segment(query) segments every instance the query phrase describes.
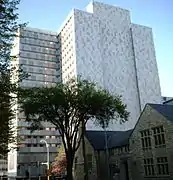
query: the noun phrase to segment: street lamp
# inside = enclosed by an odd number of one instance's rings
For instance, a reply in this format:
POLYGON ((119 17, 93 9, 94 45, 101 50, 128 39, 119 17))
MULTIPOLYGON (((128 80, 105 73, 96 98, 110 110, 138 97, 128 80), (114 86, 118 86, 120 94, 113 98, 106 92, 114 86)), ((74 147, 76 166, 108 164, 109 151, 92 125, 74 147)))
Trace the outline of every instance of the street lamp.
MULTIPOLYGON (((42 143, 45 143, 46 144, 47 152, 47 164, 46 162, 47 166, 47 170, 49 171, 49 166, 50 162, 49 161, 49 146, 46 140, 43 139, 39 141, 42 143)), ((48 178, 49 180, 49 175, 48 178)))

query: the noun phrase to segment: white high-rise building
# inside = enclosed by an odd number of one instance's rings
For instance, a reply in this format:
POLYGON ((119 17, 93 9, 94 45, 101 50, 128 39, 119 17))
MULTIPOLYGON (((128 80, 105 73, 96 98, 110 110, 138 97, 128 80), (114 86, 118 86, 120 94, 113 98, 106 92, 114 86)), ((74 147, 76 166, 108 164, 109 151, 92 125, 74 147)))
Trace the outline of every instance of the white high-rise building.
MULTIPOLYGON (((130 113, 130 118, 128 122, 123 125, 113 124, 109 128, 114 130, 118 128, 133 128, 140 114, 146 103, 161 103, 161 94, 159 78, 155 54, 155 50, 153 40, 152 30, 151 28, 131 23, 130 11, 114 6, 112 6, 97 2, 91 2, 88 6, 86 11, 83 11, 75 9, 71 12, 59 32, 61 48, 62 76, 63 82, 67 82, 70 77, 79 75, 84 78, 96 82, 100 86, 115 94, 122 95, 123 101, 127 104, 128 110, 130 113)), ((88 128, 91 129, 96 128, 92 123, 88 123, 88 128)))
MULTIPOLYGON (((16 45, 13 53, 18 55, 17 64, 22 65, 25 71, 32 75, 21 83, 22 87, 48 86, 61 81, 64 83, 70 79, 78 76, 96 82, 100 86, 115 94, 122 95, 123 100, 127 105, 128 110, 130 113, 130 118, 128 122, 123 125, 115 124, 110 125, 109 129, 115 130, 120 129, 128 129, 133 128, 140 114, 146 103, 161 103, 161 92, 152 33, 152 28, 134 24, 131 21, 129 11, 115 6, 112 6, 97 2, 93 2, 88 5, 85 11, 75 9, 70 13, 60 29, 58 33, 54 33, 37 29, 27 28, 21 32, 22 36, 16 39, 16 45)), ((10 152, 9 157, 8 171, 10 176, 17 177, 24 177, 27 170, 31 176, 38 176, 38 174, 43 174, 46 167, 38 168, 37 165, 38 162, 46 162, 46 150, 40 142, 41 139, 45 139, 48 143, 50 147, 51 157, 52 162, 60 142, 59 134, 51 124, 46 123, 44 128, 31 134, 28 126, 22 114, 17 114, 14 123, 21 127, 20 132, 20 136, 24 138, 18 151, 10 152)), ((90 121, 87 125, 87 129, 99 129, 90 121)))

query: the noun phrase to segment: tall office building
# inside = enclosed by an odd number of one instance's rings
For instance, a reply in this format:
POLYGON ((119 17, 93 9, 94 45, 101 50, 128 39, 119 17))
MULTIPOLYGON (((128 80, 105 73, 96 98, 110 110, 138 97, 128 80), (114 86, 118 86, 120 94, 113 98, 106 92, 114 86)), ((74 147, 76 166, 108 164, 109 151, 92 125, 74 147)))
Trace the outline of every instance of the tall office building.
MULTIPOLYGON (((24 30, 20 30, 19 37, 15 39, 15 44, 13 49, 12 54, 17 56, 17 60, 13 62, 13 65, 21 65, 24 71, 30 75, 27 79, 23 80, 20 84, 21 87, 26 88, 30 87, 51 86, 57 82, 61 82, 60 63, 58 60, 57 50, 58 46, 57 35, 58 34, 50 32, 37 29, 29 28, 25 28, 24 30)), ((47 168, 45 163, 47 162, 47 151, 46 147, 44 143, 39 141, 44 140, 49 144, 50 158, 50 162, 52 162, 57 154, 57 150, 61 143, 61 139, 59 133, 52 124, 48 123, 43 123, 43 128, 32 133, 31 133, 29 124, 25 120, 24 114, 17 112, 15 119, 13 120, 15 127, 19 127, 19 131, 16 131, 18 136, 22 140, 18 144, 19 146, 18 151, 15 150, 9 153, 8 158, 8 173, 11 178, 16 177, 25 177, 29 172, 29 176, 36 177, 40 174, 42 175, 45 174, 47 168)), ((16 73, 13 78, 17 78, 16 73)))
MULTIPOLYGON (((129 121, 123 125, 115 124, 110 125, 109 129, 115 130, 120 129, 128 129, 133 128, 140 114, 146 103, 161 103, 161 95, 159 79, 154 46, 152 32, 151 28, 131 23, 130 11, 114 6, 112 6, 97 2, 92 2, 87 7, 85 11, 75 9, 70 13, 57 34, 36 29, 26 28, 21 35, 16 41, 14 52, 19 54, 17 63, 22 64, 25 71, 31 74, 28 80, 22 82, 21 86, 26 87, 41 86, 43 85, 50 86, 59 81, 66 82, 70 79, 79 75, 83 78, 96 82, 100 86, 115 94, 122 95, 123 100, 127 105, 130 116, 129 121)), ((38 173, 43 173, 44 169, 36 168, 37 162, 46 162, 46 150, 40 142, 41 139, 45 139, 50 145, 50 152, 52 152, 52 161, 58 145, 57 141, 58 133, 51 124, 45 124, 45 129, 30 134, 24 118, 21 114, 16 114, 15 124, 23 128, 20 132, 25 140, 21 144, 25 147, 21 147, 18 152, 9 153, 9 166, 8 164, 9 173, 14 176, 24 176, 25 170, 29 169, 29 173, 34 176, 38 175, 38 173)), ((100 129, 90 122, 86 125, 88 129, 100 129)))
MULTIPOLYGON (((116 124, 110 125, 109 129, 129 128, 127 129, 134 127, 135 123, 146 103, 161 103, 161 96, 160 85, 154 47, 152 31, 151 28, 131 23, 130 11, 114 6, 112 6, 97 2, 91 2, 87 7, 85 11, 75 9, 70 13, 59 32, 59 39, 61 46, 62 78, 63 82, 65 82, 72 76, 76 76, 80 75, 85 78, 95 82, 100 86, 108 90, 112 93, 122 95, 123 101, 127 104, 128 110, 130 113, 130 118, 128 122, 123 125, 116 124)), ((88 128, 91 129, 96 128, 92 123, 88 123, 88 128)))

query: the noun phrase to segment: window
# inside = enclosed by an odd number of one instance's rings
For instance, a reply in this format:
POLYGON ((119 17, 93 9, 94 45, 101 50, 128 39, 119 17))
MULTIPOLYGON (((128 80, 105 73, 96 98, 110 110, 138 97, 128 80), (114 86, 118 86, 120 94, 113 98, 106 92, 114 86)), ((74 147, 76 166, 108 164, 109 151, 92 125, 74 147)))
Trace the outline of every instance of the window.
POLYGON ((125 152, 129 152, 129 145, 126 145, 125 148, 125 152))
POLYGON ((150 131, 148 130, 143 130, 145 131, 141 131, 141 137, 142 147, 144 150, 147 149, 151 149, 151 142, 150 131))
POLYGON ((75 157, 75 170, 77 167, 78 159, 79 158, 75 157))
POLYGON ((114 156, 114 149, 112 148, 113 149, 109 149, 109 156, 114 156))
POLYGON ((154 169, 154 165, 153 158, 147 158, 149 159, 144 159, 144 170, 145 176, 151 176, 155 174, 154 169))
POLYGON ((121 148, 118 148, 118 154, 121 154, 123 151, 123 147, 119 147, 121 148))
POLYGON ((163 126, 161 126, 153 128, 153 132, 155 144, 155 147, 158 147, 166 145, 165 144, 165 135, 163 126))
POLYGON ((167 157, 161 157, 157 158, 157 171, 158 175, 168 175, 169 174, 168 161, 167 157))
POLYGON ((87 154, 87 165, 89 170, 92 170, 92 154, 87 154))

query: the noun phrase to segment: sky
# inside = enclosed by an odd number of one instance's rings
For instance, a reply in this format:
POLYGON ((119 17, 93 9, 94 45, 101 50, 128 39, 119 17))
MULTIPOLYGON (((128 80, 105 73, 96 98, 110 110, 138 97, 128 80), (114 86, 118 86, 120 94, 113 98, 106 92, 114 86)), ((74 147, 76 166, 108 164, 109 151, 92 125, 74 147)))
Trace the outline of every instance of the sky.
MULTIPOLYGON (((131 14, 131 19, 133 23, 142 24, 140 25, 150 26, 153 30, 154 42, 156 51, 156 55, 159 73, 162 95, 164 96, 173 97, 173 1, 171 0, 98 0, 98 1, 124 8, 130 10, 131 14)), ((85 8, 90 1, 90 0, 43 0, 21 0, 19 7, 19 18, 20 22, 28 22, 28 26, 36 28, 46 29, 52 31, 57 31, 73 7, 78 9, 85 10, 85 8)))

